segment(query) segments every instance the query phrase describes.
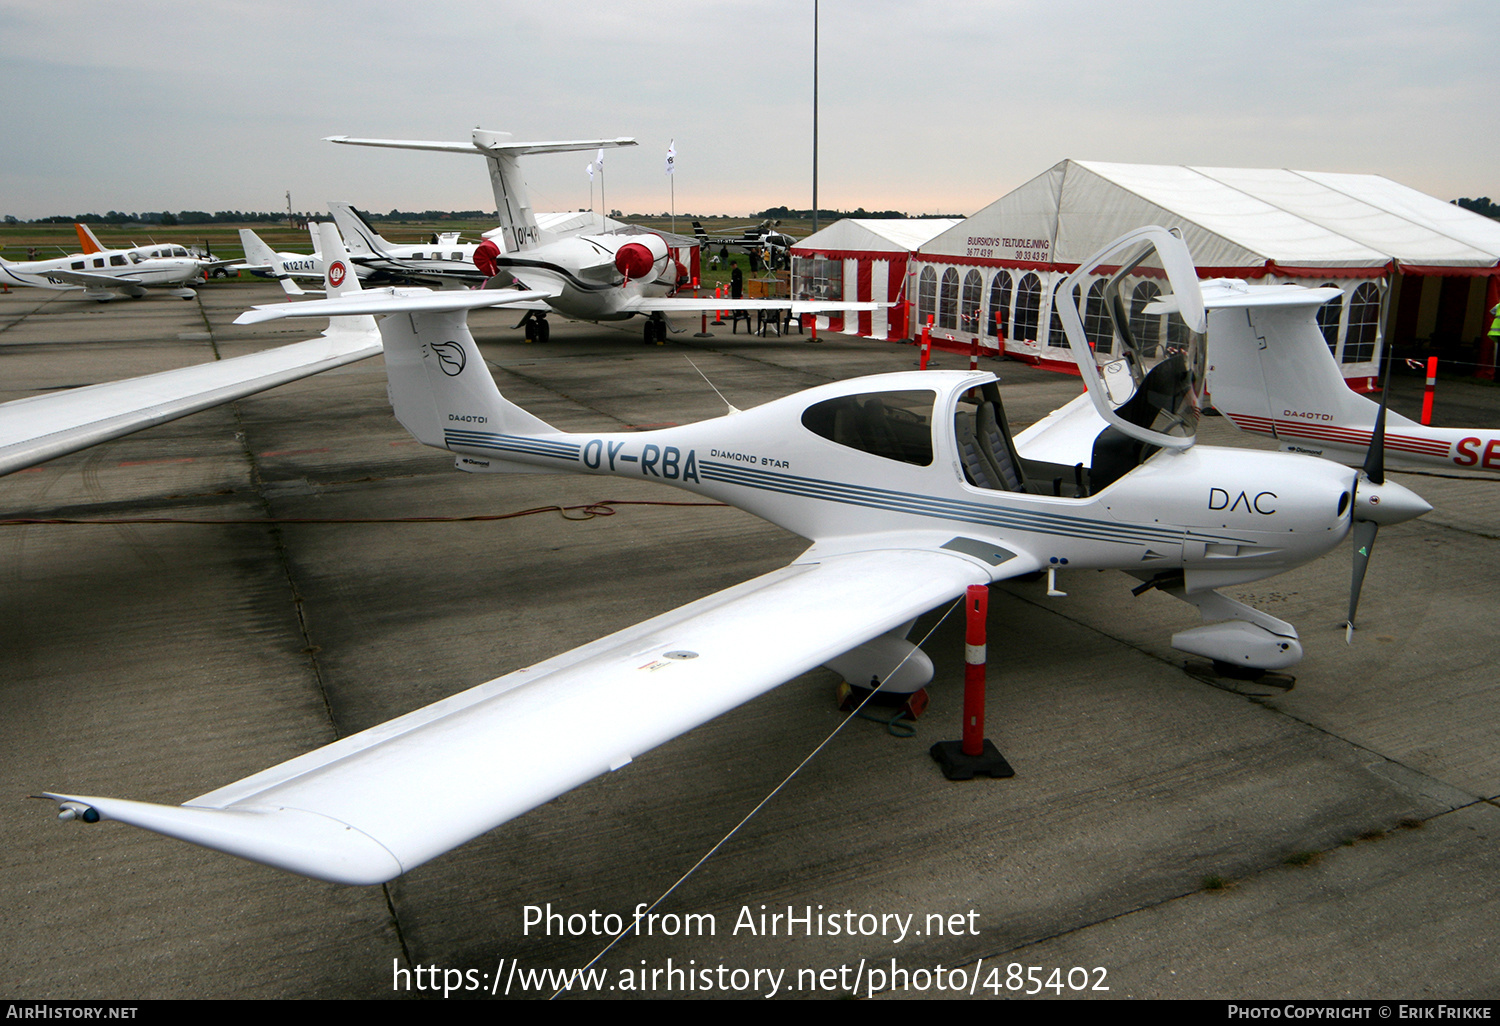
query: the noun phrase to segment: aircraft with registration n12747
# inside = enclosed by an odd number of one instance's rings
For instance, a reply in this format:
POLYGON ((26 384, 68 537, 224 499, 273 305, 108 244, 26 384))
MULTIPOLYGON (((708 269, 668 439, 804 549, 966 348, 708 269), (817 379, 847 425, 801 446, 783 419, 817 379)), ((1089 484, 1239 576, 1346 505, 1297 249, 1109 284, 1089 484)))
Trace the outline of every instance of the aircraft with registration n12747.
POLYGON ((554 428, 502 397, 467 327, 465 310, 486 292, 352 291, 332 299, 258 307, 240 320, 378 313, 396 417, 421 442, 454 452, 459 469, 485 473, 572 472, 658 481, 735 505, 811 540, 812 546, 788 566, 427 706, 174 807, 54 791, 61 818, 86 822, 113 819, 317 879, 353 884, 386 882, 810 669, 826 664, 854 683, 902 694, 926 685, 933 665, 906 637, 917 617, 979 585, 1034 573, 1116 568, 1197 607, 1209 623, 1174 635, 1173 646, 1236 668, 1286 668, 1302 654, 1295 627, 1218 593, 1215 588, 1271 577, 1327 553, 1354 530, 1367 551, 1375 529, 1420 515, 1431 507, 1371 464, 1361 472, 1313 457, 1195 445, 1205 314, 1194 268, 1184 243, 1162 228, 1132 231, 1090 259, 1061 284, 1061 315, 1097 412, 1104 420, 1089 468, 1022 463, 1015 453, 994 374, 916 370, 831 383, 709 421, 632 433, 572 433, 554 428), (1189 332, 1185 341, 1147 353, 1132 346, 1119 281, 1133 272, 1165 276, 1189 332), (1110 318, 1134 388, 1129 397, 1109 396, 1087 345, 1077 307, 1089 273, 1107 268, 1110 318))

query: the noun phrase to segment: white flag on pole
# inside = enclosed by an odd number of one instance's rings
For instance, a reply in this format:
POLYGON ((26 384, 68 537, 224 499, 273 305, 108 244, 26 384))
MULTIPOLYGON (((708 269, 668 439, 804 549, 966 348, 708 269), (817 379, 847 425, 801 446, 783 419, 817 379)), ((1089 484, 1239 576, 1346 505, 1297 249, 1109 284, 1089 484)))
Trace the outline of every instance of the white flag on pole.
POLYGON ((675 167, 675 139, 670 142, 666 157, 665 172, 668 175, 673 175, 675 167))
POLYGON ((591 182, 593 181, 595 172, 595 165, 591 163, 586 167, 587 174, 591 182))
POLYGON ((604 150, 601 146, 598 150, 595 164, 599 169, 602 172, 604 161, 604 150))

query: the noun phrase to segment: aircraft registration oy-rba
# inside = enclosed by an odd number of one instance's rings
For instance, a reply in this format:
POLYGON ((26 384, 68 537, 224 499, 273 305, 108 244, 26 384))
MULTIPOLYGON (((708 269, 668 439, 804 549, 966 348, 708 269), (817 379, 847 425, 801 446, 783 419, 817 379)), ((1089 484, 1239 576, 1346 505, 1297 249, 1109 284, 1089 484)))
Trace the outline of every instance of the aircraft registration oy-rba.
POLYGON ((911 371, 831 383, 712 420, 634 433, 561 432, 502 397, 467 327, 467 308, 505 304, 513 290, 360 292, 334 231, 323 235, 330 299, 255 308, 240 319, 381 314, 389 393, 397 418, 420 442, 454 452, 460 470, 565 472, 653 480, 738 506, 813 542, 792 564, 537 664, 525 667, 173 807, 55 791, 61 818, 88 822, 113 819, 310 877, 354 885, 386 882, 810 669, 829 664, 852 681, 910 693, 929 681, 933 665, 905 636, 917 617, 979 585, 1043 571, 1117 568, 1198 608, 1208 623, 1173 635, 1173 646, 1239 668, 1284 668, 1302 656, 1295 627, 1214 590, 1289 571, 1335 548, 1350 532, 1367 555, 1377 527, 1416 518, 1431 507, 1370 462, 1362 472, 1310 456, 1195 445, 1207 313, 1185 244, 1162 227, 1131 231, 1092 257, 1060 285, 1060 314, 1091 398, 1087 416, 1103 418, 1087 468, 1021 461, 1009 433, 995 376, 984 372, 911 371), (1163 300, 1192 330, 1163 346, 1131 338, 1120 283, 1134 273, 1166 277, 1172 290, 1163 300), (1109 267, 1106 305, 1121 368, 1110 393, 1085 337, 1078 307, 1091 271, 1109 267), (559 758, 555 738, 568 736, 568 756, 559 758))
POLYGON ((539 228, 519 167, 520 156, 636 145, 633 139, 539 142, 512 142, 509 134, 474 129, 471 143, 330 137, 332 142, 355 145, 482 155, 488 163, 500 224, 473 253, 474 264, 490 278, 490 288, 512 285, 544 294, 540 300, 504 304, 527 312, 527 339, 545 342, 550 334, 549 312, 584 321, 617 321, 640 315, 646 318, 644 333, 647 343, 665 340, 668 314, 719 311, 782 311, 794 316, 873 310, 888 305, 870 302, 779 299, 726 299, 674 295, 687 277, 660 234, 637 231, 552 237, 539 228))

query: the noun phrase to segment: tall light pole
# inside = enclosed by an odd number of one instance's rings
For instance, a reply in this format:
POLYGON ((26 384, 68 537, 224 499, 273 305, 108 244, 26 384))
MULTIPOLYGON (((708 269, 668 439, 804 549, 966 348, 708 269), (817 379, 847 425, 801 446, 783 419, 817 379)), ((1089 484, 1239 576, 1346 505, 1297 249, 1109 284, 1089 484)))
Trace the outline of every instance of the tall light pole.
POLYGON ((813 139, 812 162, 812 232, 817 233, 819 224, 818 207, 818 0, 814 0, 814 56, 813 79, 813 139))

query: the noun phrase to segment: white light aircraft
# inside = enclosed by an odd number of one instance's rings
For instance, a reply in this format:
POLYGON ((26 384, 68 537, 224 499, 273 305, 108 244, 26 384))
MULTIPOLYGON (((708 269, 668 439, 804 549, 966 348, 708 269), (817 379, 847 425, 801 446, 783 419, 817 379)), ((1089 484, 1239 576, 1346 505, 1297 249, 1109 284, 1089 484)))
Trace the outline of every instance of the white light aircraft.
MULTIPOLYGON (((1106 395, 1073 303, 1062 304, 1064 323, 1105 429, 1093 479, 1064 490, 1045 473, 1030 479, 1013 451, 994 375, 980 372, 903 372, 829 384, 709 421, 636 433, 571 433, 551 427, 501 396, 455 302, 484 292, 377 296, 390 315, 380 323, 395 415, 421 442, 456 453, 457 467, 473 472, 560 471, 658 481, 736 505, 813 541, 793 564, 538 664, 529 666, 174 807, 62 793, 49 794, 67 820, 114 819, 317 879, 353 884, 384 882, 806 671, 827 664, 854 682, 910 693, 932 677, 931 662, 905 638, 916 617, 978 585, 1040 571, 1118 568, 1197 607, 1209 623, 1174 635, 1173 646, 1236 666, 1279 668, 1295 663, 1302 652, 1293 626, 1219 594, 1214 588, 1266 578, 1323 555, 1353 530, 1367 546, 1379 524, 1402 522, 1430 508, 1417 495, 1380 477, 1307 456, 1194 445, 1202 383, 1202 335, 1170 353, 1130 353, 1135 393, 1121 404, 1106 395)), ((1089 269, 1120 266, 1110 290, 1119 311, 1118 282, 1156 249, 1185 322, 1201 333, 1206 317, 1187 248, 1162 228, 1130 232, 1081 266, 1061 290, 1076 304, 1089 269)), ((357 295, 256 309, 245 320, 376 307, 357 295)))
POLYGON ((144 297, 150 288, 168 288, 168 294, 187 300, 194 299, 197 293, 186 284, 201 280, 208 271, 224 262, 200 259, 178 244, 156 244, 119 249, 104 249, 85 226, 77 225, 80 237, 89 251, 47 260, 12 262, 0 258, 0 280, 9 285, 82 292, 86 298, 102 302, 125 296, 136 298, 144 297))
POLYGON ((329 141, 345 144, 482 155, 488 163, 500 221, 502 246, 491 238, 474 252, 475 263, 490 279, 491 287, 516 284, 545 293, 545 299, 520 308, 531 310, 527 340, 546 341, 550 330, 545 317, 550 312, 585 321, 619 321, 639 314, 646 318, 644 332, 647 343, 664 341, 667 330, 665 314, 726 310, 787 310, 792 315, 877 309, 884 304, 851 302, 696 298, 672 296, 683 276, 662 237, 654 234, 593 234, 550 240, 540 232, 517 161, 521 155, 635 145, 632 139, 528 143, 511 143, 509 134, 475 129, 470 143, 367 139, 334 136, 329 141))
POLYGON ((316 222, 309 222, 308 229, 313 241, 314 251, 310 254, 304 254, 274 250, 252 229, 239 229, 239 235, 246 258, 244 263, 234 265, 232 269, 239 271, 247 271, 257 276, 274 278, 283 281, 298 277, 322 279, 326 274, 319 248, 319 237, 316 222))
MULTIPOLYGON (((1204 293, 1211 310, 1208 385, 1214 407, 1240 430, 1277 439, 1284 451, 1314 455, 1356 465, 1365 459, 1381 406, 1349 389, 1316 323, 1317 308, 1339 295, 1338 289, 1294 286, 1249 286, 1229 279, 1204 283, 1204 293), (1262 301, 1254 305, 1215 307, 1221 297, 1231 304, 1237 296, 1260 296, 1262 301)), ((1500 430, 1428 427, 1400 415, 1388 412, 1384 445, 1387 465, 1399 469, 1463 469, 1500 473, 1500 430)))
POLYGON ((295 380, 379 354, 383 346, 373 318, 368 316, 335 316, 320 337, 264 351, 138 377, 43 394, 0 404, 0 474, 7 474, 50 459, 256 393, 295 380))

